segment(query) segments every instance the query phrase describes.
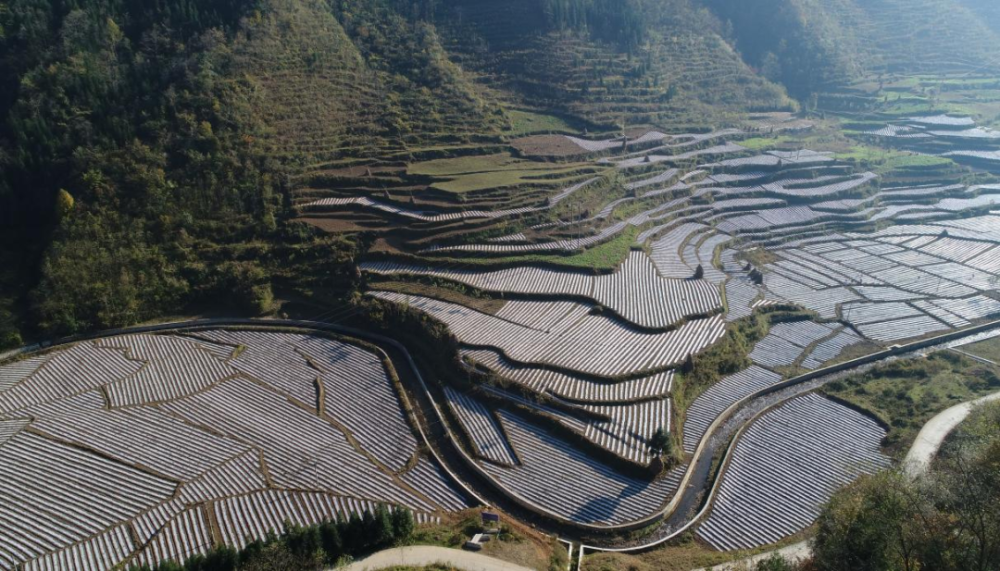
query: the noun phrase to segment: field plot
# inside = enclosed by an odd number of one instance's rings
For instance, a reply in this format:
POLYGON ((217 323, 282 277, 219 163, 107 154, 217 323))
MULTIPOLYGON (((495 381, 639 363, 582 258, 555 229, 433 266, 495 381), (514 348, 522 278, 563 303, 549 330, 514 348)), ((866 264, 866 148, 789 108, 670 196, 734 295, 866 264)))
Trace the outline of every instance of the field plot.
MULTIPOLYGON (((797 371, 817 369, 845 355, 970 325, 1000 315, 996 275, 1000 270, 1000 215, 986 214, 1000 196, 1000 187, 966 185, 953 162, 900 152, 880 158, 855 149, 838 154, 790 148, 794 137, 747 138, 750 134, 734 130, 679 137, 652 130, 599 140, 561 135, 533 136, 518 148, 550 147, 559 156, 575 156, 573 168, 600 176, 601 183, 559 182, 561 191, 478 188, 449 204, 439 194, 404 206, 402 193, 342 206, 408 218, 407 234, 380 246, 359 267, 377 280, 418 278, 441 289, 472 287, 497 300, 487 313, 464 297, 404 290, 367 292, 372 296, 416 308, 445 324, 458 339, 465 365, 500 378, 469 395, 447 390, 445 398, 468 437, 476 459, 508 491, 550 513, 581 523, 623 523, 650 511, 642 483, 619 479, 610 465, 587 457, 647 463, 646 443, 654 431, 682 418, 684 451, 693 452, 711 425, 729 406, 797 371), (706 388, 685 410, 672 410, 671 393, 675 367, 719 341, 729 324, 780 304, 812 311, 809 320, 779 323, 750 350, 751 367, 706 388), (545 432, 549 426, 572 444, 545 432)), ((992 134, 964 120, 944 116, 903 119, 873 134, 905 141, 989 141, 992 134)), ((295 387, 279 385, 298 375, 263 381, 314 411, 308 366, 295 387)), ((403 479, 405 454, 391 456, 359 435, 352 440, 403 479)), ((251 372, 251 344, 235 343, 248 348, 228 365, 251 372)), ((477 164, 484 157, 458 157, 428 166, 477 164)), ((566 164, 544 164, 539 169, 563 170, 566 164)), ((352 433, 349 419, 331 418, 352 433)), ((433 500, 429 498, 398 498, 400 503, 433 500)), ((322 414, 336 417, 332 404, 322 414)))
POLYGON ((221 530, 224 540, 240 546, 246 538, 281 530, 284 519, 305 523, 371 509, 379 502, 414 509, 422 522, 444 511, 465 509, 468 502, 436 464, 421 455, 398 395, 378 355, 351 344, 314 336, 242 331, 204 331, 193 337, 173 335, 130 335, 89 341, 0 367, 0 400, 5 406, 0 423, 0 568, 105 570, 123 564, 157 563, 164 558, 184 558, 214 547, 213 520, 229 526, 221 530), (241 511, 231 508, 224 517, 219 510, 238 498, 246 500, 241 511))
MULTIPOLYGON (((607 317, 589 314, 589 308, 577 313, 578 318, 570 324, 568 319, 561 319, 563 329, 549 333, 533 326, 540 324, 535 320, 522 324, 481 313, 455 304, 415 296, 373 291, 372 296, 418 308, 447 324, 462 343, 473 347, 498 349, 511 360, 526 364, 546 364, 583 373, 607 377, 644 372, 679 364, 689 355, 700 351, 717 341, 724 333, 724 322, 720 316, 690 321, 679 329, 660 333, 648 333, 636 330, 607 317)), ((524 313, 540 316, 547 315, 545 302, 520 302, 535 305, 535 309, 524 313)))
POLYGON ((618 271, 612 274, 600 276, 527 267, 521 267, 491 272, 478 272, 470 270, 436 271, 430 268, 391 262, 366 262, 361 265, 362 270, 382 274, 402 274, 431 276, 449 279, 489 292, 550 296, 565 296, 588 299, 607 308, 634 324, 648 328, 666 328, 687 317, 706 315, 721 309, 721 300, 717 287, 700 280, 666 279, 659 277, 648 256, 641 252, 632 252, 618 271))
POLYGON ((830 325, 817 324, 811 321, 801 321, 789 323, 780 323, 772 327, 768 335, 757 343, 750 355, 751 360, 760 365, 771 367, 785 367, 790 366, 804 354, 811 345, 829 336, 838 328, 830 325))
POLYGON ((297 397, 300 403, 315 409, 318 397, 317 386, 323 387, 322 412, 347 428, 364 449, 395 470, 401 469, 413 454, 417 442, 405 419, 397 394, 378 357, 369 352, 347 344, 333 344, 318 338, 301 335, 279 335, 250 332, 217 332, 210 337, 214 340, 246 347, 232 363, 293 397, 297 397), (283 363, 297 374, 293 384, 283 369, 274 368, 274 363, 283 363), (378 424, 370 421, 371 413, 381 420, 378 424))
POLYGON ((596 461, 570 444, 552 435, 547 431, 513 414, 500 412, 500 418, 523 464, 515 468, 504 468, 483 463, 484 468, 506 488, 516 495, 557 516, 576 522, 592 524, 617 524, 632 521, 655 513, 676 488, 679 479, 670 477, 651 482, 632 478, 596 461))
POLYGON ((135 546, 127 526, 122 525, 75 545, 27 562, 22 568, 26 571, 60 571, 64 570, 93 571, 105 571, 113 568, 124 560, 135 550, 135 546))
POLYGON ((752 394, 775 384, 781 380, 781 375, 760 367, 754 366, 723 379, 708 389, 696 399, 688 408, 684 426, 683 443, 685 452, 690 453, 694 452, 708 428, 717 417, 734 403, 752 394))
MULTIPOLYGON (((780 259, 766 267, 765 286, 775 296, 816 311, 826 319, 841 319, 853 325, 864 337, 880 343, 891 343, 961 327, 1000 314, 1000 304, 986 293, 996 291, 1000 238, 1000 217, 990 215, 928 224, 901 224, 868 234, 860 233, 815 240, 801 246, 775 249, 774 254, 780 259)), ((807 359, 802 363, 814 366, 821 360, 807 359)), ((787 356, 772 362, 787 361, 787 356)))
POLYGON ((536 392, 547 393, 564 400, 586 403, 625 403, 652 399, 667 396, 671 390, 674 374, 672 370, 632 380, 613 382, 600 382, 589 378, 571 375, 547 369, 515 365, 494 350, 484 349, 463 349, 463 356, 501 376, 524 386, 536 392))
POLYGON ((888 466, 891 460, 880 452, 879 445, 886 432, 875 421, 853 410, 811 393, 793 400, 759 418, 744 433, 737 445, 722 481, 709 516, 698 529, 697 535, 718 550, 750 549, 775 542, 808 527, 818 515, 821 505, 839 488, 864 473, 872 473, 888 466))
POLYGON ((497 420, 485 406, 473 398, 448 387, 445 391, 447 402, 458 419, 463 429, 470 439, 478 455, 497 464, 505 466, 513 466, 518 464, 516 455, 502 431, 497 420))

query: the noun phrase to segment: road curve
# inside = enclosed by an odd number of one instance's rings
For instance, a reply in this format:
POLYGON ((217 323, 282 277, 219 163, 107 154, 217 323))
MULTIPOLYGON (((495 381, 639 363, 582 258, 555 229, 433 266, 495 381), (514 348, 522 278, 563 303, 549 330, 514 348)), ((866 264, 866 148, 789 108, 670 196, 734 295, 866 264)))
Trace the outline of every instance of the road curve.
POLYGON ((975 406, 992 401, 1000 400, 1000 392, 979 399, 956 405, 936 415, 924 425, 907 454, 902 465, 905 472, 911 477, 920 476, 928 470, 931 462, 936 455, 947 436, 962 422, 969 416, 975 406))
POLYGON ((435 546, 408 546, 381 551, 344 567, 336 568, 336 571, 373 571, 400 566, 420 567, 440 563, 465 571, 532 571, 531 569, 477 553, 435 546))

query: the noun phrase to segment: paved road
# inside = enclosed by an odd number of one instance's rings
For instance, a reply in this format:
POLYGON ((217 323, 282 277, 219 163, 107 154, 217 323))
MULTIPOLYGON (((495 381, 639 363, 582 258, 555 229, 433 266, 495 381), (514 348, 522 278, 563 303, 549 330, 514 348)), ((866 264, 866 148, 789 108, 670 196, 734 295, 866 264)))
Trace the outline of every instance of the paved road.
POLYGON ((947 436, 962 422, 966 419, 976 405, 995 400, 1000 400, 1000 392, 976 400, 954 406, 938 414, 925 424, 917 436, 914 443, 904 459, 903 468, 910 477, 918 476, 926 472, 947 436))
POLYGON ((438 563, 442 563, 464 571, 532 571, 531 569, 480 554, 454 549, 432 546, 412 546, 386 550, 379 552, 345 567, 337 568, 336 571, 372 571, 399 566, 408 566, 419 567, 438 563))
POLYGON ((793 562, 799 562, 811 558, 811 551, 807 540, 770 552, 763 553, 745 559, 718 565, 706 570, 698 570, 701 571, 732 571, 745 569, 771 556, 772 554, 777 553, 781 555, 786 559, 793 562))

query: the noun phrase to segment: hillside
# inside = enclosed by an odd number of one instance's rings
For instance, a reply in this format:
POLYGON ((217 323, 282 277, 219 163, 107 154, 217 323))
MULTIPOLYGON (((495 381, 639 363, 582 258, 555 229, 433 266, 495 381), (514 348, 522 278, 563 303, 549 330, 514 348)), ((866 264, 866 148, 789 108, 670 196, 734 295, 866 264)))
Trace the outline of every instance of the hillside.
MULTIPOLYGON (((547 192, 584 182, 608 169, 575 161, 581 148, 546 134, 643 136, 651 127, 675 134, 743 127, 752 113, 794 111, 811 105, 816 92, 836 91, 887 72, 987 71, 1000 50, 994 6, 980 0, 769 0, 749 6, 728 0, 516 0, 500 3, 483 0, 217 0, 197 4, 173 0, 153 4, 103 1, 79 6, 53 1, 5 0, 0 5, 0 217, 6 251, 2 251, 0 321, 13 344, 24 327, 32 337, 126 324, 205 305, 267 311, 275 288, 349 290, 354 252, 369 238, 354 231, 394 225, 377 216, 335 213, 306 220, 329 234, 298 225, 299 206, 317 198, 385 199, 395 207, 417 205, 449 210, 529 207, 547 192), (454 164, 446 174, 422 173, 418 162, 488 155, 486 172, 454 164), (308 263, 315 259, 338 260, 320 271, 308 263), (516 163, 527 156, 543 156, 548 164, 516 163), (234 288, 245 293, 237 303, 223 293, 234 288), (290 256, 304 267, 279 263, 290 256)), ((590 189, 557 215, 585 216, 605 197, 590 189)), ((470 229, 457 225, 418 240, 454 242, 470 229)), ((595 188, 625 194, 609 177, 595 188)), ((881 88, 863 97, 865 106, 882 97, 881 88)), ((474 232, 499 231, 480 223, 474 232)))
POLYGON ((1000 44, 995 25, 991 28, 978 16, 997 13, 992 3, 973 0, 769 0, 748 7, 746 3, 732 0, 703 0, 731 33, 736 47, 752 65, 767 77, 783 83, 793 95, 800 97, 869 75, 902 72, 974 71, 996 68, 1000 44))
POLYGON ((589 10, 573 7, 589 4, 575 0, 566 2, 521 0, 499 3, 483 0, 447 0, 437 19, 452 57, 464 67, 482 76, 481 81, 498 91, 511 102, 530 107, 547 109, 578 116, 600 126, 614 127, 622 122, 685 125, 711 123, 748 110, 772 110, 792 108, 793 104, 778 87, 754 73, 722 38, 720 23, 689 0, 629 2, 619 7, 625 14, 610 23, 600 1, 589 10))

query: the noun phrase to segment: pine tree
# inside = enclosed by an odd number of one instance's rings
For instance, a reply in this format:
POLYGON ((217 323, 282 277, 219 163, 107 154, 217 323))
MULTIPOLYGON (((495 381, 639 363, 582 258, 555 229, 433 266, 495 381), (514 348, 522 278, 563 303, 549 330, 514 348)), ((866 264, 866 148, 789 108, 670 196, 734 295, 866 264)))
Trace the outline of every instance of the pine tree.
POLYGON ((395 536, 392 517, 387 507, 383 504, 379 504, 376 508, 374 515, 374 532, 375 530, 374 540, 377 545, 381 547, 387 546, 392 544, 395 536))
POLYGON ((392 514, 392 518, 393 532, 396 542, 402 542, 407 540, 413 533, 415 526, 413 515, 411 511, 406 508, 398 507, 392 514))
POLYGON ((320 541, 328 563, 335 564, 343 554, 343 544, 338 523, 330 521, 326 521, 320 527, 320 541))

